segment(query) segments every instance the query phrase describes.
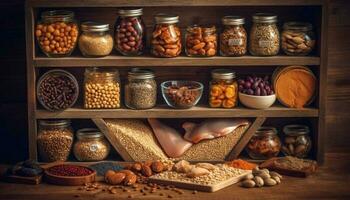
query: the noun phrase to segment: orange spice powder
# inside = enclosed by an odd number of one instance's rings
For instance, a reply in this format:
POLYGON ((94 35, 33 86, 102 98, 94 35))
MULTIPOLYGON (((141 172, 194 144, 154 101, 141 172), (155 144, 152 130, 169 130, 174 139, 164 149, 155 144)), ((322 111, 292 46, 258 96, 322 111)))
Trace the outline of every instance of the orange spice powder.
POLYGON ((227 163, 226 164, 231 167, 247 170, 251 170, 255 168, 257 165, 253 163, 248 162, 241 159, 238 159, 231 161, 227 163))

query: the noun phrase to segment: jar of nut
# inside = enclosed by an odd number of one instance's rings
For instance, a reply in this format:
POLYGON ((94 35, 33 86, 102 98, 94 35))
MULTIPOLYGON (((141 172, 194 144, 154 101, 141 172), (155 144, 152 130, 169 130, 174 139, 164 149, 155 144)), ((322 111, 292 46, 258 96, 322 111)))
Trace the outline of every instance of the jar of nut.
POLYGON ((115 24, 115 43, 116 43, 115 47, 117 51, 126 56, 130 56, 141 55, 144 51, 145 46, 146 42, 146 32, 144 24, 141 17, 143 13, 143 8, 137 9, 123 9, 118 11, 119 16, 115 24))
POLYGON ((265 13, 258 13, 253 16, 253 24, 251 28, 250 35, 249 50, 252 55, 259 56, 273 56, 278 54, 280 47, 280 38, 278 29, 276 24, 277 20, 277 16, 273 14, 265 13))
POLYGON ((215 56, 217 51, 217 37, 216 30, 215 26, 209 27, 202 27, 195 25, 194 26, 188 27, 187 30, 185 38, 186 38, 186 48, 185 48, 187 56, 201 56, 206 57, 215 56))
POLYGON ((219 107, 228 108, 232 108, 236 106, 237 104, 238 85, 236 79, 236 75, 234 71, 225 69, 216 69, 211 72, 212 79, 210 83, 209 103, 210 107, 218 108, 219 107))
POLYGON ((98 129, 90 128, 84 128, 86 129, 82 129, 78 130, 76 135, 78 140, 74 145, 73 150, 75 156, 77 160, 82 161, 99 161, 103 160, 109 155, 110 149, 110 145, 103 135, 98 129))
POLYGON ((69 56, 73 51, 76 45, 79 32, 78 28, 77 23, 74 19, 74 13, 70 11, 60 10, 53 11, 46 11, 41 14, 41 21, 38 22, 35 29, 35 33, 39 46, 44 54, 45 54, 49 57, 60 57, 69 56))
POLYGON ((73 131, 70 125, 72 123, 68 120, 40 120, 39 123, 38 136, 37 138, 38 150, 40 158, 43 162, 66 161, 70 153, 71 148, 73 143, 73 135, 74 137, 73 131))
POLYGON ((179 16, 175 15, 161 14, 157 14, 155 18, 156 25, 152 34, 151 45, 151 52, 154 56, 161 57, 174 57, 178 56, 181 52, 182 45, 181 42, 181 35, 180 30, 177 24, 179 21, 179 16))
POLYGON ((85 90, 84 107, 90 109, 113 108, 120 108, 120 83, 119 74, 118 70, 111 70, 96 68, 86 69, 85 72, 85 81, 84 79, 85 90))
POLYGON ((298 22, 288 22, 283 25, 282 40, 282 48, 283 50, 287 55, 302 56, 308 55, 314 48, 315 46, 315 35, 313 31, 312 30, 312 25, 308 23, 298 22))
POLYGON ((282 151, 286 156, 291 155, 289 156, 294 156, 300 158, 306 158, 312 146, 312 143, 309 135, 310 131, 309 127, 304 125, 300 125, 294 124, 296 125, 288 125, 283 128, 283 131, 285 135, 284 138, 284 142, 282 147, 282 151))
POLYGON ((245 28, 242 26, 245 24, 245 20, 243 17, 237 16, 226 16, 222 18, 222 23, 224 26, 223 32, 220 35, 220 54, 223 56, 242 56, 246 54, 247 50, 247 34, 245 28))

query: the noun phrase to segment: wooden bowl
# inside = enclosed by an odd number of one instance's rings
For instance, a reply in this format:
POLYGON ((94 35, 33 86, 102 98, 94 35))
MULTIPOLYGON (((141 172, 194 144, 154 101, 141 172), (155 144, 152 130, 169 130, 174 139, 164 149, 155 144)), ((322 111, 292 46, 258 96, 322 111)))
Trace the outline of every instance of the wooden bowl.
POLYGON ((49 183, 57 185, 73 186, 77 186, 84 185, 84 184, 94 182, 96 178, 96 171, 84 166, 81 166, 89 169, 93 171, 94 172, 89 175, 85 176, 61 176, 55 175, 51 173, 47 170, 44 171, 44 180, 49 183))

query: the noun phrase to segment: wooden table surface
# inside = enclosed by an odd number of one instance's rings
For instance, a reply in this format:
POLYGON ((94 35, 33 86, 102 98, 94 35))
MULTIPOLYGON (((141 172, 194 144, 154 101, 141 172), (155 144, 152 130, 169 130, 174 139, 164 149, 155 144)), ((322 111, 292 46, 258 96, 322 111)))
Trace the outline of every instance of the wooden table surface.
POLYGON ((102 199, 104 200, 111 199, 171 199, 166 195, 171 194, 173 199, 221 199, 273 199, 350 199, 350 188, 349 184, 350 178, 350 153, 330 153, 326 155, 326 164, 320 168, 315 175, 307 178, 299 178, 285 177, 280 185, 273 187, 268 187, 248 189, 242 188, 237 184, 214 193, 209 193, 199 192, 195 194, 188 190, 183 190, 184 194, 180 195, 172 191, 166 190, 161 191, 166 196, 160 196, 159 191, 152 194, 148 192, 145 197, 138 191, 124 192, 119 188, 117 194, 111 194, 108 192, 91 192, 78 190, 78 187, 57 186, 45 184, 35 186, 31 185, 0 183, 0 199, 8 200, 17 199, 26 200, 24 199, 36 200, 43 199, 48 200, 52 199, 67 200, 77 199, 78 200, 82 199, 86 200, 91 199, 102 199))

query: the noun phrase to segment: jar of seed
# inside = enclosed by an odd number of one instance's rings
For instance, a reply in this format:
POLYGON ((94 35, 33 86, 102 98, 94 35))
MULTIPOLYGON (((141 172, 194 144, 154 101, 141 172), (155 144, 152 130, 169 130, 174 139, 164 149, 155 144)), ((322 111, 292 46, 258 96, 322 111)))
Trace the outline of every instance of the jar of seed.
POLYGON ((220 54, 223 56, 242 56, 246 54, 247 48, 247 34, 245 28, 244 29, 245 20, 243 17, 237 16, 226 16, 222 18, 222 23, 224 26, 223 32, 220 35, 220 54))
POLYGON ((68 120, 39 120, 39 127, 37 140, 38 146, 38 150, 41 161, 46 162, 62 161, 66 161, 70 153, 71 148, 73 143, 73 131, 71 127, 71 122, 68 120))
POLYGON ((108 142, 105 138, 103 134, 97 129, 91 128, 84 128, 86 129, 82 129, 78 130, 76 135, 78 140, 74 145, 73 151, 75 156, 77 160, 82 161, 100 161, 105 159, 108 155, 110 150, 110 146, 108 142))
POLYGON ((150 70, 143 69, 139 69, 135 68, 128 72, 128 81, 125 87, 125 104, 128 108, 135 109, 150 109, 156 105, 157 93, 157 86, 156 82, 154 78, 154 73, 150 70))

